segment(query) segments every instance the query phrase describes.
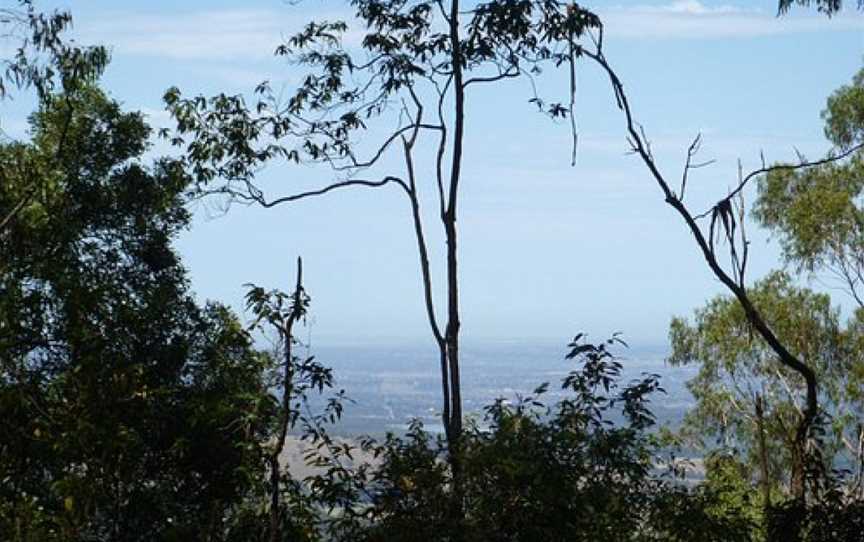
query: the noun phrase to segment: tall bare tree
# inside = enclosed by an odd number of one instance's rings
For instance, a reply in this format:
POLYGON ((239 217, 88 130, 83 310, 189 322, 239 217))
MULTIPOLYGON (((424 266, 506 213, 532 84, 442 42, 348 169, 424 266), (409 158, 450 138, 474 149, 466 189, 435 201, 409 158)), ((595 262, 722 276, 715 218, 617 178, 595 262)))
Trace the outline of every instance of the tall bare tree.
MULTIPOLYGON (((818 385, 813 370, 781 342, 748 293, 745 280, 749 247, 744 224, 743 191, 752 180, 780 169, 803 169, 841 159, 857 149, 843 151, 816 162, 764 166, 747 174, 740 170, 736 187, 704 213, 691 211, 684 199, 689 173, 703 165, 696 161, 702 138, 697 136, 687 150, 682 176, 674 183, 660 171, 642 126, 636 121, 620 78, 607 61, 603 47, 603 28, 597 16, 577 4, 545 0, 494 0, 463 9, 457 0, 353 0, 356 18, 365 28, 359 50, 344 46, 341 37, 349 27, 345 22, 313 22, 276 51, 313 70, 289 99, 280 102, 266 83, 256 88, 258 100, 251 109, 241 95, 183 98, 177 89, 168 90, 165 101, 178 123, 174 143, 187 147, 190 170, 196 175, 202 194, 221 194, 233 200, 272 207, 350 187, 375 188, 394 185, 405 194, 412 214, 429 327, 439 351, 443 402, 442 417, 451 451, 457 447, 462 425, 459 347, 460 328, 457 213, 463 161, 468 90, 508 79, 525 77, 533 83, 547 65, 568 70, 570 84, 559 101, 546 101, 535 93, 529 100, 548 116, 570 119, 575 153, 577 138, 574 113, 576 59, 585 57, 599 66, 608 77, 618 106, 624 114, 631 148, 648 169, 666 201, 684 221, 712 273, 740 302, 751 324, 785 366, 799 374, 806 384, 806 406, 798 424, 792 488, 797 496, 805 495, 808 436, 818 415, 818 385), (256 172, 265 164, 276 159, 327 166, 334 172, 335 182, 315 190, 270 199, 256 181, 256 172), (438 315, 420 198, 419 185, 431 177, 436 187, 438 213, 446 242, 445 318, 438 315), (377 145, 364 155, 357 141, 358 133, 375 131, 384 119, 396 120, 396 129, 384 130, 377 145), (364 177, 390 153, 401 151, 404 172, 364 177), (434 172, 418 171, 416 154, 427 137, 433 141, 434 172)), ((820 3, 834 13, 837 3, 820 3)), ((791 2, 779 2, 783 11, 791 2)))
POLYGON ((451 452, 456 449, 463 426, 460 375, 460 319, 458 228, 459 192, 463 181, 464 147, 469 93, 506 79, 523 78, 533 83, 547 65, 569 69, 570 85, 559 100, 548 102, 530 90, 531 106, 552 117, 570 119, 575 147, 575 61, 580 52, 574 41, 599 24, 597 16, 579 6, 550 0, 526 1, 495 0, 463 8, 458 0, 354 0, 355 22, 365 28, 359 47, 346 46, 341 38, 349 28, 346 22, 312 22, 276 51, 311 70, 288 100, 279 100, 266 82, 256 89, 256 103, 250 107, 240 95, 184 98, 176 88, 166 94, 166 104, 178 123, 173 142, 186 148, 189 168, 198 178, 201 194, 226 196, 231 200, 273 207, 352 187, 375 188, 393 186, 404 194, 412 217, 428 324, 439 354, 443 404, 442 419, 451 452), (270 199, 255 177, 260 167, 277 159, 300 164, 322 165, 333 172, 333 182, 318 189, 270 199), (435 287, 439 285, 430 268, 427 223, 422 212, 421 185, 432 183, 439 224, 445 240, 444 308, 436 303, 435 287), (402 161, 402 170, 373 175, 393 153, 402 161), (429 172, 416 167, 424 150, 434 165, 429 172), (377 143, 371 146, 359 143, 359 134, 378 134, 377 143))
POLYGON ((643 163, 660 190, 666 203, 673 208, 685 223, 713 275, 731 292, 741 305, 751 326, 776 354, 781 364, 798 374, 804 381, 806 388, 806 401, 796 429, 793 457, 791 488, 793 495, 800 499, 806 498, 808 473, 812 474, 811 482, 820 482, 818 448, 811 440, 813 427, 820 413, 818 383, 814 370, 795 354, 781 341, 750 296, 745 280, 749 251, 749 242, 745 228, 744 189, 754 180, 775 172, 803 170, 839 161, 859 151, 863 145, 858 145, 832 153, 823 159, 811 162, 801 159, 798 163, 769 165, 763 162, 761 167, 745 174, 740 167, 735 187, 704 212, 694 211, 684 203, 689 173, 708 163, 695 161, 702 143, 701 135, 697 135, 688 148, 680 179, 675 183, 661 172, 653 154, 643 126, 636 120, 621 79, 603 53, 602 26, 591 47, 580 49, 581 53, 601 68, 609 78, 618 107, 624 115, 626 132, 631 150, 643 163))

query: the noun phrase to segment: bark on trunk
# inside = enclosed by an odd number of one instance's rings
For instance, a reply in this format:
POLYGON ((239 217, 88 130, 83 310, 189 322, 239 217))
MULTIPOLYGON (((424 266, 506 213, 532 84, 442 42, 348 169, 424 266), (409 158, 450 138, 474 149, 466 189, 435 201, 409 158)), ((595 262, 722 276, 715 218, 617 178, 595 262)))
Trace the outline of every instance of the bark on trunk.
POLYGON ((764 423, 764 408, 762 394, 756 394, 755 406, 757 425, 760 466, 760 483, 763 495, 763 506, 766 510, 771 506, 770 491, 770 485, 771 483, 769 471, 766 441, 764 423))

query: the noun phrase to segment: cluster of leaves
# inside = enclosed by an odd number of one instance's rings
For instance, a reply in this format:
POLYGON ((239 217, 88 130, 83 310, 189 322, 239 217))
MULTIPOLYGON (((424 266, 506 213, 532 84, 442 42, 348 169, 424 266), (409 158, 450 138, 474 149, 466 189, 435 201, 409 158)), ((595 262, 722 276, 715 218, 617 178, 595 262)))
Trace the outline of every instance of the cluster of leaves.
MULTIPOLYGON (((31 119, 32 141, 0 144, 0 485, 0 534, 13 540, 136 540, 196 538, 215 540, 688 540, 853 540, 861 536, 861 502, 830 486, 809 501, 759 505, 751 498, 756 431, 767 433, 775 462, 769 470, 778 500, 802 384, 769 358, 774 354, 753 336, 740 305, 717 298, 689 324, 679 320, 673 325, 674 363, 703 363, 692 389, 700 404, 687 421, 702 434, 734 435, 732 452, 750 452, 745 462, 721 453, 708 456, 705 482, 690 487, 660 470, 650 399, 661 390, 656 374, 622 384, 620 363, 611 352, 617 338, 596 346, 574 338, 569 355, 579 366, 562 381, 568 397, 551 407, 542 402, 546 384, 511 405, 502 400, 488 407, 485 419, 458 435, 458 451, 414 423, 407 435, 347 442, 331 437, 324 427, 342 414, 340 393, 320 413, 304 415, 308 392, 330 389, 334 375, 316 360, 293 355, 292 323, 305 312, 309 300, 300 287, 291 296, 252 287, 247 300, 260 321, 278 329, 283 349, 274 356, 254 351, 248 332, 224 306, 195 304, 171 240, 190 220, 183 206, 185 190, 221 178, 223 193, 269 205, 252 181, 259 167, 272 158, 317 162, 353 172, 374 163, 394 140, 422 129, 447 134, 442 104, 455 87, 457 103, 467 86, 540 73, 546 64, 571 67, 571 100, 548 104, 537 96, 530 100, 551 117, 572 117, 573 62, 582 52, 575 39, 602 28, 596 16, 578 6, 549 0, 491 1, 448 13, 441 1, 352 1, 367 30, 362 43, 370 59, 357 63, 340 44, 345 23, 312 23, 276 51, 314 69, 287 103, 276 102, 267 85, 258 87, 259 102, 250 110, 241 96, 185 99, 174 89, 165 98, 178 123, 177 145, 192 137, 185 158, 142 164, 150 131, 139 114, 125 113, 93 84, 108 58, 103 48, 72 48, 59 37, 70 21, 68 13, 41 14, 23 0, 17 9, 0 9, 0 22, 19 43, 0 80, 0 97, 12 87, 35 87, 42 107, 31 119), (405 120, 366 161, 355 155, 356 135, 400 99, 405 120), (305 460, 318 471, 299 481, 278 463, 286 430, 297 430, 312 444, 305 460), (438 124, 423 123, 422 92, 435 91, 438 124), (764 426, 747 419, 757 398, 765 405, 764 426), (271 392, 275 385, 284 391, 280 402, 271 392)), ((858 282, 859 231, 860 155, 844 165, 769 175, 760 202, 760 218, 782 234, 791 259, 812 270, 838 264, 853 293, 858 282), (817 205, 819 220, 801 211, 817 205)), ((850 413, 860 420, 860 348, 863 316, 844 333, 827 297, 794 287, 787 276, 777 273, 753 288, 752 296, 784 342, 819 375, 826 421, 835 424, 817 445, 828 452, 845 446, 850 413)), ((861 142, 861 75, 829 101, 827 133, 839 147, 849 148, 861 142)), ((717 208, 722 226, 731 238, 731 207, 717 208)), ((840 2, 816 2, 832 13, 840 2)))
POLYGON ((855 151, 848 161, 834 162, 803 170, 777 170, 760 181, 754 216, 766 227, 778 236, 788 262, 799 270, 812 274, 827 275, 853 296, 859 307, 864 308, 861 289, 864 278, 864 213, 860 206, 860 197, 864 188, 864 154, 855 148, 864 142, 864 69, 854 76, 851 84, 841 87, 829 97, 823 116, 825 123, 825 135, 837 148, 855 151))
POLYGON ((170 242, 189 219, 182 196, 190 180, 172 160, 158 160, 149 167, 141 162, 150 132, 139 113, 127 113, 94 86, 82 85, 50 98, 31 118, 32 141, 0 144, 0 213, 9 218, 0 232, 0 455, 0 534, 10 540, 150 540, 221 532, 223 518, 242 501, 260 477, 261 444, 268 436, 274 403, 262 378, 272 361, 252 348, 250 337, 230 311, 216 304, 199 307, 189 292, 185 272, 170 242), (26 198, 18 190, 28 188, 26 198))
POLYGON ((295 92, 284 100, 275 94, 266 81, 257 87, 254 105, 241 95, 225 95, 186 97, 175 87, 165 93, 165 105, 177 122, 177 132, 163 134, 184 149, 189 168, 203 192, 224 194, 235 200, 271 205, 254 181, 258 169, 277 158, 294 163, 317 163, 329 166, 347 176, 376 162, 389 145, 413 129, 443 136, 446 122, 462 122, 444 113, 444 101, 454 92, 460 95, 470 86, 519 77, 530 78, 534 92, 530 102, 552 118, 573 117, 572 92, 565 100, 549 101, 540 97, 532 80, 547 66, 570 65, 571 72, 582 47, 576 42, 590 32, 600 32, 601 22, 595 14, 577 5, 551 0, 494 0, 480 3, 454 14, 465 22, 454 22, 444 3, 436 0, 351 0, 357 18, 365 27, 361 38, 362 56, 341 41, 349 26, 344 21, 314 21, 277 48, 275 53, 309 69, 295 92), (398 128, 387 131, 369 160, 361 155, 360 135, 395 109, 413 108, 407 116, 401 113, 398 128), (424 110, 437 117, 436 122, 423 119, 424 110))
MULTIPOLYGON (((795 422, 804 404, 804 383, 796 374, 777 363, 774 353, 752 329, 739 303, 729 297, 719 296, 695 313, 692 323, 679 317, 672 320, 670 335, 673 351, 668 360, 672 365, 699 364, 699 373, 687 384, 697 403, 686 415, 684 432, 690 443, 703 450, 706 440, 713 436, 720 447, 745 454, 752 469, 759 464, 758 430, 766 434, 772 484, 784 484, 794 444, 795 422), (757 401, 762 403, 763 415, 757 415, 757 401)), ((854 417, 862 409, 860 393, 849 395, 849 370, 853 364, 851 337, 844 333, 839 322, 839 311, 831 306, 830 297, 795 286, 788 274, 775 272, 754 285, 749 294, 771 321, 778 336, 817 373, 821 386, 824 421, 831 422, 833 429, 828 442, 823 442, 824 459, 831 465, 837 452, 843 449, 843 439, 854 438, 854 417)))
MULTIPOLYGON (((279 417, 270 386, 286 382, 264 378, 274 367, 274 357, 254 352, 247 333, 224 307, 198 308, 188 294, 184 272, 169 240, 189 221, 181 199, 189 179, 168 160, 146 167, 139 161, 149 132, 140 115, 127 113, 93 87, 62 98, 74 106, 69 122, 53 108, 33 116, 34 143, 4 145, 0 157, 28 154, 31 164, 50 164, 43 190, 10 222, 3 238, 0 403, 3 409, 1 528, 15 540, 142 539, 207 536, 227 540, 259 540, 268 536, 266 458, 279 417), (59 130, 77 152, 57 147, 59 130)), ((579 366, 562 381, 570 396, 550 408, 541 403, 546 384, 512 406, 500 400, 488 408, 485 423, 472 425, 461 440, 462 490, 456 494, 444 442, 415 425, 406 436, 353 444, 330 437, 323 427, 342 412, 338 397, 319 415, 299 417, 307 392, 331 387, 333 373, 309 358, 292 357, 291 423, 313 444, 306 460, 319 471, 304 481, 286 477, 280 492, 283 539, 300 540, 517 540, 540 539, 598 540, 749 540, 758 529, 754 503, 744 498, 750 480, 711 466, 707 482, 692 489, 660 474, 649 400, 660 389, 656 374, 621 384, 621 364, 610 352, 617 339, 598 345, 587 344, 580 335, 571 344, 570 356, 579 366), (372 464, 351 462, 363 454, 375 457, 372 464)), ((305 312, 309 298, 252 288, 247 299, 261 322, 281 329, 298 306, 305 312)), ((847 516, 826 507, 808 507, 809 532, 818 533, 825 517, 849 530, 855 508, 850 504, 847 516)), ((803 310, 821 310, 825 327, 837 318, 822 299, 803 296, 794 303, 803 310)), ((770 520, 779 526, 799 511, 779 507, 770 520)), ((10 166, 7 176, 30 174, 10 166)))
POLYGON ((47 101, 55 92, 70 91, 81 84, 85 84, 101 73, 108 61, 108 51, 102 46, 78 47, 64 38, 63 34, 72 24, 71 16, 67 11, 42 12, 36 9, 31 0, 17 0, 18 8, 0 8, 0 44, 15 50, 11 58, 0 60, 0 99, 5 97, 15 88, 24 89, 31 87, 35 89, 40 100, 47 101))
POLYGON ((305 499, 318 513, 295 516, 294 521, 312 520, 312 524, 294 526, 294 532, 306 533, 302 540, 583 540, 587 541, 638 540, 748 540, 755 527, 743 504, 724 499, 727 490, 719 485, 690 488, 663 472, 656 461, 660 443, 649 431, 655 422, 648 406, 653 395, 661 390, 656 375, 646 375, 632 382, 621 382, 621 363, 611 353, 617 338, 595 346, 575 338, 569 357, 578 365, 561 383, 568 397, 551 407, 541 401, 549 386, 545 383, 512 404, 500 399, 487 408, 485 419, 470 426, 460 441, 461 484, 457 493, 444 439, 426 432, 418 421, 403 436, 389 435, 381 442, 366 437, 355 444, 339 444, 322 432, 312 439, 320 444, 308 457, 322 471, 305 479, 305 499), (354 468, 346 467, 348 461, 366 457, 354 468))
MULTIPOLYGON (((821 12, 829 16, 834 15, 842 9, 843 4, 842 0, 779 0, 778 7, 778 12, 781 14, 785 13, 791 9, 793 5, 809 6, 813 5, 821 12)), ((858 9, 864 9, 864 0, 858 0, 857 5, 858 9)))
MULTIPOLYGON (((784 346, 813 372, 819 385, 820 421, 810 436, 809 448, 823 456, 811 466, 823 480, 834 467, 848 472, 846 491, 858 495, 862 486, 864 428, 861 424, 864 411, 861 323, 864 313, 861 288, 864 277, 864 235, 860 197, 862 189, 862 138, 864 127, 864 71, 859 71, 848 84, 829 96, 824 114, 826 138, 843 154, 833 154, 806 167, 782 165, 763 169, 758 178, 758 197, 754 206, 757 220, 778 236, 787 263, 793 271, 837 283, 859 306, 845 324, 829 296, 801 286, 787 272, 774 272, 745 291, 784 346)), ((698 404, 687 415, 683 436, 701 448, 707 437, 716 436, 721 447, 744 455, 750 477, 757 469, 767 492, 784 489, 789 464, 793 461, 796 433, 793 425, 804 409, 805 381, 778 364, 777 353, 759 336, 738 300, 721 296, 709 301, 690 321, 676 317, 669 328, 673 351, 669 361, 674 365, 698 363, 701 370, 688 385, 698 404)))
MULTIPOLYGON (((813 372, 819 385, 819 421, 809 432, 807 445, 813 459, 807 467, 815 486, 807 499, 786 500, 790 492, 789 467, 794 461, 796 425, 805 404, 805 380, 777 363, 777 354, 755 330, 738 300, 720 295, 695 312, 691 321, 675 318, 669 331, 673 349, 669 361, 674 365, 699 364, 699 373, 687 384, 698 404, 687 413, 679 438, 713 457, 726 457, 723 478, 745 488, 762 487, 761 509, 753 516, 768 540, 855 540, 861 537, 860 509, 864 486, 864 419, 862 321, 864 310, 861 290, 864 268, 860 202, 864 124, 864 71, 857 72, 851 84, 840 88, 829 98, 824 115, 826 136, 840 152, 803 168, 781 165, 764 169, 759 178, 756 218, 778 236, 788 264, 795 271, 814 277, 834 279, 859 306, 845 323, 829 296, 799 285, 789 273, 775 271, 746 290, 782 344, 813 372), (716 436, 714 444, 705 441, 716 436)), ((833 11, 840 3, 822 3, 833 11)))
POLYGON ((461 484, 456 492, 445 440, 427 432, 415 421, 404 436, 389 435, 381 442, 366 437, 355 444, 337 444, 323 432, 315 436, 320 445, 307 457, 323 470, 302 482, 305 489, 299 500, 307 504, 293 526, 303 540, 456 540, 481 541, 519 540, 652 541, 732 541, 791 540, 812 542, 857 540, 861 531, 861 501, 846 494, 835 484, 806 504, 784 498, 782 492, 776 492, 774 503, 765 504, 758 496, 748 463, 721 449, 705 456, 705 477, 700 481, 684 481, 682 463, 674 458, 660 460, 663 449, 649 405, 660 389, 657 375, 648 374, 628 383, 621 380, 621 362, 611 353, 618 337, 601 344, 588 344, 577 335, 568 357, 578 365, 561 383, 568 396, 551 407, 541 401, 549 386, 544 384, 512 403, 500 399, 487 407, 485 419, 469 424, 460 448, 461 484))
POLYGON ((807 542, 853 542, 860 540, 864 527, 864 499, 850 500, 840 492, 833 491, 821 497, 817 502, 808 504, 792 501, 786 502, 774 507, 768 512, 767 525, 767 539, 772 541, 807 542))

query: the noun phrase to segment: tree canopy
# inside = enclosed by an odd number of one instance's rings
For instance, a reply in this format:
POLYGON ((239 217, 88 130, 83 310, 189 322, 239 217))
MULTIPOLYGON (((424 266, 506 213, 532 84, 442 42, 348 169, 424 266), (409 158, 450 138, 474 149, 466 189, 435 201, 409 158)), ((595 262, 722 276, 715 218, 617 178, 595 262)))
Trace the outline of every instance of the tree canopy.
MULTIPOLYGON (((673 319, 670 329, 672 351, 669 360, 672 365, 699 364, 699 374, 687 383, 697 406, 689 411, 685 419, 685 433, 696 439, 707 451, 719 444, 721 449, 744 457, 752 475, 768 478, 773 488, 787 483, 788 466, 792 460, 796 421, 804 405, 804 386, 799 376, 776 362, 774 352, 752 329, 741 307, 734 299, 720 295, 695 312, 692 322, 681 318, 673 319), (761 472, 762 444, 770 461, 767 472, 761 472)), ((859 463, 857 446, 844 446, 858 441, 858 416, 864 406, 861 394, 852 391, 859 385, 852 376, 856 359, 852 354, 854 337, 847 334, 840 322, 839 310, 831 306, 830 297, 797 286, 788 274, 775 272, 752 286, 751 296, 772 322, 777 333, 786 344, 815 371, 819 380, 825 421, 832 430, 822 447, 828 470, 839 460, 845 466, 859 463)))
POLYGON ((830 96, 822 115, 825 122, 825 135, 837 148, 850 150, 852 154, 847 160, 840 162, 834 161, 804 170, 776 170, 760 181, 755 206, 755 218, 779 238, 786 260, 797 269, 829 280, 847 291, 862 309, 864 305, 861 288, 864 277, 864 213, 860 204, 860 196, 864 187, 864 153, 859 147, 864 141, 864 69, 854 75, 851 85, 843 86, 830 96))
POLYGON ((94 86, 86 85, 53 97, 31 117, 32 142, 0 144, 2 210, 16 204, 20 186, 40 187, 0 233, 0 434, 0 477, 3 481, 0 530, 22 540, 78 539, 149 540, 219 529, 222 516, 246 494, 255 478, 261 440, 267 436, 271 400, 262 380, 269 358, 253 351, 250 338, 230 311, 218 305, 198 306, 188 291, 187 276, 170 242, 190 220, 181 197, 189 180, 172 160, 162 159, 147 167, 142 162, 150 131, 139 113, 128 113, 94 86))

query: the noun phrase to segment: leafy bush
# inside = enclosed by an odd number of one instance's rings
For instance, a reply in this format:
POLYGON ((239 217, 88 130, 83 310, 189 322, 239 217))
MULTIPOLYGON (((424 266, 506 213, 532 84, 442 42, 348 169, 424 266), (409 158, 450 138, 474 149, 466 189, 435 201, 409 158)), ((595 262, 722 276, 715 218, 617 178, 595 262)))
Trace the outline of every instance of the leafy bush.
POLYGON ((459 451, 448 450, 443 439, 427 432, 416 421, 405 436, 388 435, 382 443, 367 438, 355 449, 344 448, 326 456, 314 455, 314 460, 331 468, 307 480, 309 500, 317 501, 320 513, 314 522, 327 539, 345 540, 434 541, 458 540, 479 541, 563 540, 605 541, 750 540, 755 527, 744 503, 730 503, 724 487, 703 485, 692 489, 658 468, 659 441, 650 431, 656 421, 648 408, 653 395, 661 391, 657 375, 647 374, 632 382, 621 382, 622 364, 610 351, 620 340, 616 337, 598 345, 586 343, 577 335, 568 357, 578 365, 561 383, 570 396, 551 407, 541 401, 549 386, 544 384, 511 405, 501 399, 488 407, 482 424, 472 423, 461 439, 459 451), (367 453, 378 463, 353 472, 341 465, 339 458, 351 457, 352 453, 367 453))

